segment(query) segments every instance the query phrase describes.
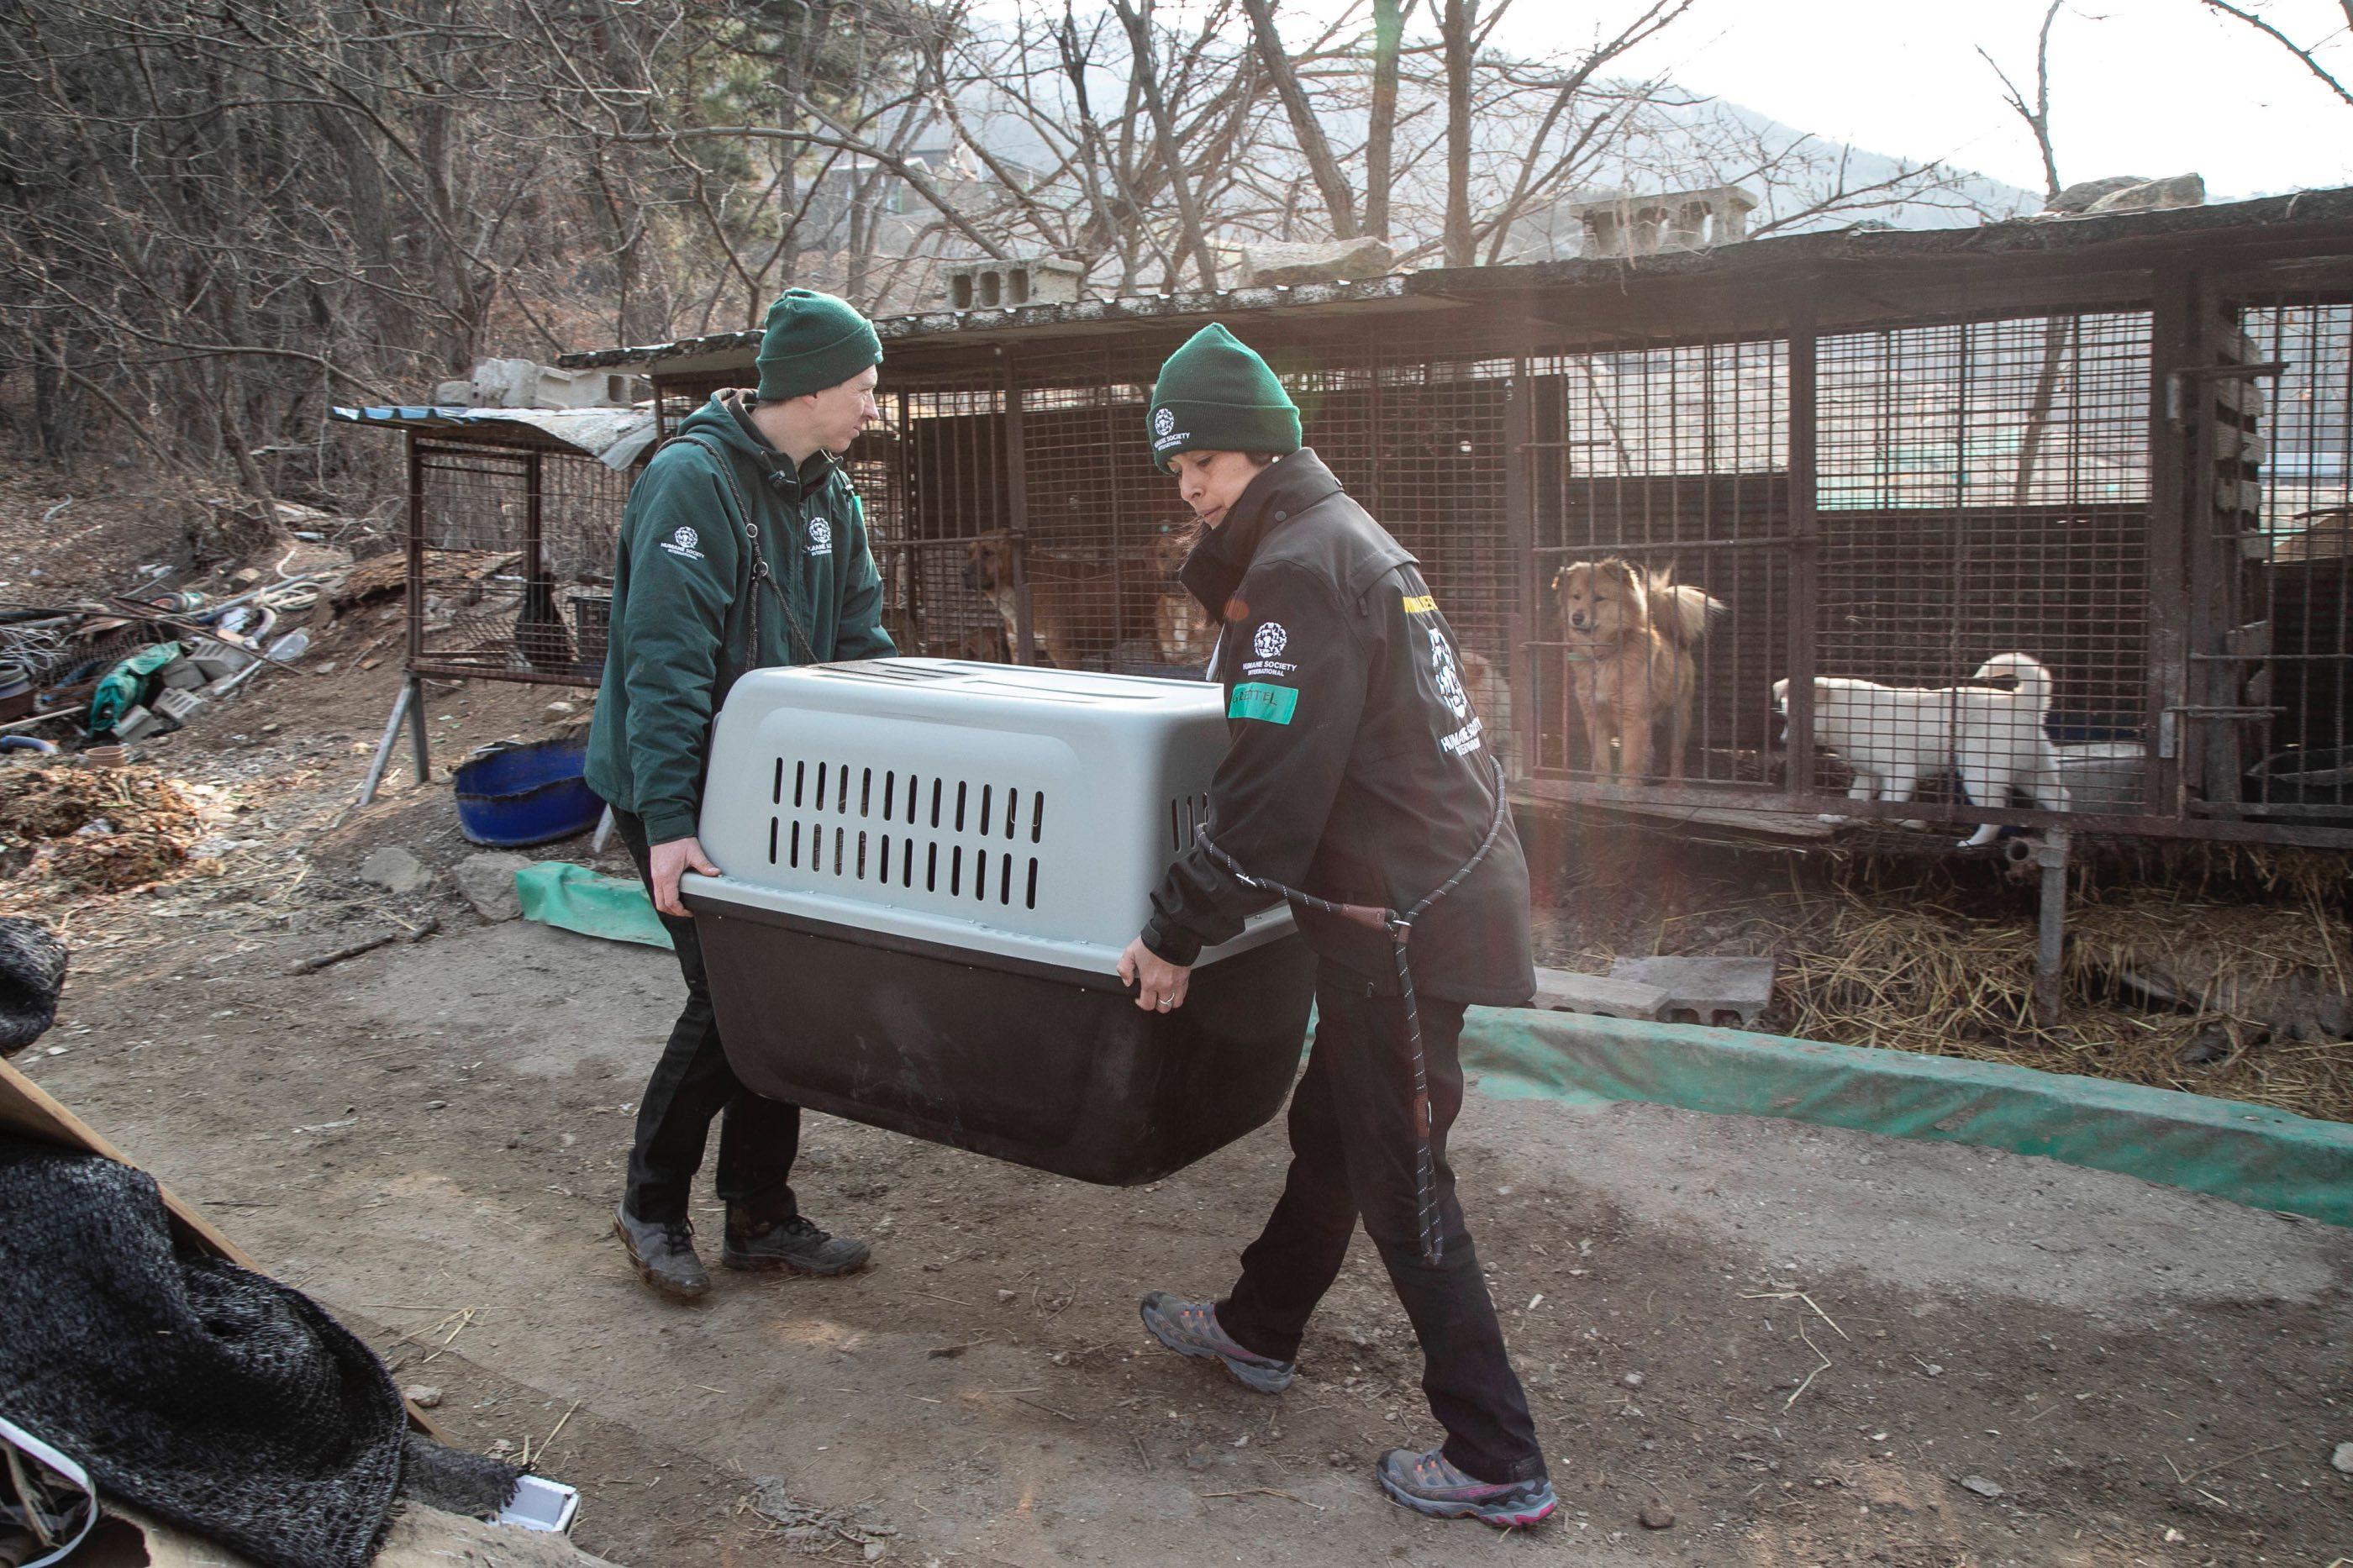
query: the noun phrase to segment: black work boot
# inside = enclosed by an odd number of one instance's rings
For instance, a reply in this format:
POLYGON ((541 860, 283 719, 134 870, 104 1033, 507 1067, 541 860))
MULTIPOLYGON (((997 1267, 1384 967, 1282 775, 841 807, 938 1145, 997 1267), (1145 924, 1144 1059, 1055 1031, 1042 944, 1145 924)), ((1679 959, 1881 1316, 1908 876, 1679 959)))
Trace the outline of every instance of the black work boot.
POLYGON ((871 1250, 865 1242, 830 1236, 799 1215, 781 1221, 753 1220, 731 1206, 725 1226, 722 1259, 724 1268, 751 1271, 783 1269, 809 1275, 834 1276, 853 1272, 866 1265, 871 1250))
POLYGON ((626 1201, 616 1211, 614 1228, 644 1283, 658 1293, 680 1300, 702 1297, 710 1288, 710 1277, 693 1247, 691 1223, 683 1218, 663 1221, 640 1221, 629 1213, 626 1201))

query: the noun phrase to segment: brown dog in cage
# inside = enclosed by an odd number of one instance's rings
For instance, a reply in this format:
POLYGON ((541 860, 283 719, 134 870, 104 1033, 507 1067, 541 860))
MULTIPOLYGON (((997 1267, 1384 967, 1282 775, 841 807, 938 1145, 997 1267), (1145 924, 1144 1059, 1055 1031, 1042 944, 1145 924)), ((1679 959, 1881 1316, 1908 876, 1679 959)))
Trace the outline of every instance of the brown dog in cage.
POLYGON ((1552 582, 1568 648, 1568 682, 1585 726, 1591 768, 1607 781, 1640 782, 1650 773, 1654 732, 1664 731, 1666 778, 1680 783, 1696 684, 1696 649, 1713 621, 1729 609, 1695 586, 1672 583, 1667 574, 1614 557, 1562 566, 1552 582))
MULTIPOLYGON (((1033 648, 1056 668, 1079 668, 1084 653, 1108 659, 1124 636, 1159 641, 1162 590, 1155 557, 1163 548, 1155 542, 1147 556, 1117 572, 1108 565, 1050 554, 1031 546, 1023 556, 1024 575, 1029 591, 1033 648)), ((1015 591, 1015 553, 1018 547, 1009 533, 997 531, 968 541, 963 578, 966 585, 988 599, 1004 623, 1008 648, 1018 640, 1018 596, 1015 591)))

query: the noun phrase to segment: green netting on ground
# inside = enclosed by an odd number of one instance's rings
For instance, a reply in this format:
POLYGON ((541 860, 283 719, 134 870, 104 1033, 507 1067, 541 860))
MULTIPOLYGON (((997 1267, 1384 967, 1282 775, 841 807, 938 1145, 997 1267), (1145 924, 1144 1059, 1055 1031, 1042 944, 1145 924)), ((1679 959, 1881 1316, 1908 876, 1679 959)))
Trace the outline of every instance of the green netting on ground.
POLYGON ((1852 1047, 1703 1026, 1504 1009, 1472 1008, 1461 1039, 1463 1066, 1482 1092, 1503 1098, 1540 1097, 1573 1103, 1639 1100, 1712 1112, 1781 1118, 1897 1136, 1985 1146, 2101 1169, 2342 1226, 2353 1226, 2353 1126, 2308 1119, 2255 1105, 2073 1075, 1890 1050, 1852 1047))
POLYGON ((600 875, 575 864, 548 860, 515 871, 515 883, 524 919, 592 936, 670 949, 674 946, 641 882, 600 875))

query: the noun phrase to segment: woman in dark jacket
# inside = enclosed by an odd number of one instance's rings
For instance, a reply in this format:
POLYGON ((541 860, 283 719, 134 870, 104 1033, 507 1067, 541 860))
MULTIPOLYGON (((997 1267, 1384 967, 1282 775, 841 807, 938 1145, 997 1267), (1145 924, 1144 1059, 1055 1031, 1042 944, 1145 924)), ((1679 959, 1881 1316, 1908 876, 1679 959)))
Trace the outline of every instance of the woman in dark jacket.
POLYGON ((1307 1319, 1336 1277, 1358 1219, 1377 1246, 1425 1352, 1424 1388, 1447 1439, 1431 1451, 1389 1450, 1376 1471, 1388 1496, 1421 1513, 1533 1525, 1556 1507, 1521 1385, 1513 1372, 1444 1154, 1463 1088, 1456 1047, 1466 1004, 1522 1005, 1532 995, 1527 874, 1452 634, 1410 555, 1353 500, 1301 437, 1298 411, 1260 356, 1215 324, 1189 340, 1163 367, 1149 413, 1153 452, 1207 528, 1179 577, 1222 627, 1209 674, 1226 688, 1231 745, 1212 783, 1208 836, 1178 858, 1153 898, 1154 914, 1121 961, 1142 1008, 1182 1005, 1191 963, 1282 889, 1318 961, 1316 1037, 1289 1113, 1293 1156, 1283 1194, 1227 1298, 1208 1304, 1155 1291, 1141 1304, 1145 1327, 1172 1351, 1220 1360, 1248 1387, 1271 1394, 1288 1385, 1307 1319), (1382 915, 1414 910, 1409 944, 1382 915))

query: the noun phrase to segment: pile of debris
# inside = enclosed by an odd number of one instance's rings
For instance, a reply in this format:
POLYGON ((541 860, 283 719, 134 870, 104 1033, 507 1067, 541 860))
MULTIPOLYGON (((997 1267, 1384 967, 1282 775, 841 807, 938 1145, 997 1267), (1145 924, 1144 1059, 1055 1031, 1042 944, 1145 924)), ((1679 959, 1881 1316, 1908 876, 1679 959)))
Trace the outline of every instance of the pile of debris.
POLYGON ((9 749, 51 752, 67 743, 124 744, 179 728, 271 666, 290 664, 309 649, 312 628, 332 619, 332 593, 353 567, 346 552, 297 542, 269 573, 249 567, 201 585, 172 586, 173 575, 164 568, 142 568, 135 589, 98 601, 53 604, 0 603, 0 742, 14 741, 9 749))
POLYGON ((0 880, 35 904, 59 891, 121 891, 154 883, 186 869, 205 869, 190 852, 206 833, 197 804, 181 785, 151 767, 101 768, 49 761, 0 769, 0 880))

